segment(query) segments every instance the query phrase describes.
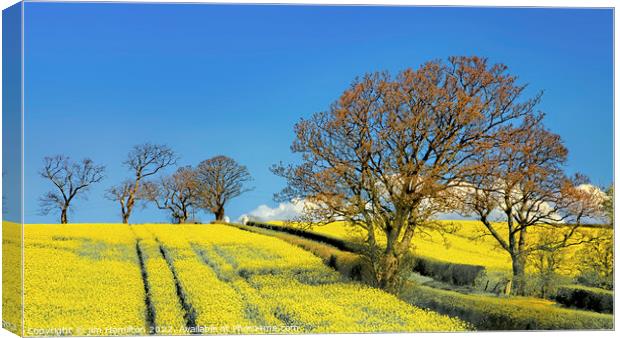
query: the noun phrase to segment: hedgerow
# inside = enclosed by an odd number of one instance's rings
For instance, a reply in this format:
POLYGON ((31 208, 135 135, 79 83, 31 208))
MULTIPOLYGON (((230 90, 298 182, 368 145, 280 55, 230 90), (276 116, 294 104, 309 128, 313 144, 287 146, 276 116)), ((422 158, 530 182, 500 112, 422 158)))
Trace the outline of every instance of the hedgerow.
POLYGON ((413 271, 425 276, 429 276, 437 280, 459 286, 474 286, 475 282, 485 275, 485 267, 478 265, 461 264, 444 262, 428 258, 420 257, 416 257, 413 266, 413 271))
POLYGON ((555 300, 559 303, 565 306, 575 308, 594 311, 604 313, 613 313, 613 309, 614 295, 612 291, 596 288, 577 285, 565 285, 558 288, 553 298, 555 300))
MULTIPOLYGON (((475 294, 464 294, 452 291, 437 289, 430 287, 407 283, 399 297, 415 306, 422 307, 450 316, 455 316, 466 322, 471 323, 477 330, 518 330, 531 329, 536 330, 559 329, 613 329, 613 317, 609 315, 562 308, 555 306, 552 301, 534 298, 514 297, 498 297, 475 294)), ((280 238, 303 248, 322 258, 325 263, 333 267, 344 275, 351 277, 350 272, 361 259, 359 255, 341 250, 331 245, 300 237, 299 233, 308 232, 303 230, 296 231, 297 235, 282 231, 282 226, 274 225, 267 227, 246 226, 234 225, 250 231, 266 234, 280 238)), ((448 264, 439 264, 433 268, 440 272, 440 267, 448 264)), ((432 266, 425 261, 425 267, 432 266)))
MULTIPOLYGON (((486 269, 482 266, 476 265, 452 263, 425 257, 416 256, 411 260, 414 262, 411 267, 413 271, 440 281, 460 286, 474 286, 475 282, 486 274, 486 269)), ((253 227, 286 233, 313 241, 314 243, 319 242, 327 244, 338 250, 361 254, 364 250, 361 244, 327 235, 288 226, 256 222, 248 222, 247 225, 253 227)), ((344 259, 336 256, 330 260, 337 261, 344 259)), ((345 261, 351 262, 351 258, 345 258, 345 261)), ((363 269, 365 268, 357 265, 356 269, 363 269)), ((361 264, 359 261, 354 264, 361 264)))
POLYGON ((612 329, 614 325, 612 315, 555 307, 552 302, 534 298, 512 297, 497 297, 474 294, 462 294, 457 292, 437 289, 419 285, 410 284, 401 294, 401 298, 416 306, 430 309, 451 316, 456 316, 467 322, 471 323, 479 330, 540 330, 563 329, 612 329))

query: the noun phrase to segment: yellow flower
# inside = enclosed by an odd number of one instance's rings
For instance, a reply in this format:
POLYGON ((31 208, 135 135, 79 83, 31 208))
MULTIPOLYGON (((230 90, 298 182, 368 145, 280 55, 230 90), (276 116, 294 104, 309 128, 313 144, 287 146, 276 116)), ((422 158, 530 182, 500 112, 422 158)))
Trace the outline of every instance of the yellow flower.
MULTIPOLYGON (((197 330, 202 333, 383 332, 464 330, 467 326, 459 320, 414 307, 385 292, 343 279, 338 273, 324 265, 320 259, 309 252, 276 238, 244 231, 225 225, 180 225, 158 224, 132 225, 110 224, 40 225, 25 225, 25 330, 27 335, 56 335, 60 333, 78 335, 127 335, 155 333, 164 334, 187 334, 197 330)), ((13 237, 19 239, 19 231, 4 225, 5 241, 13 237)), ((4 303, 19 302, 14 292, 4 293, 4 303)), ((8 254, 5 259, 19 259, 8 254)), ((4 318, 11 318, 13 314, 7 313, 4 318)), ((6 276, 16 279, 13 273, 6 276)))

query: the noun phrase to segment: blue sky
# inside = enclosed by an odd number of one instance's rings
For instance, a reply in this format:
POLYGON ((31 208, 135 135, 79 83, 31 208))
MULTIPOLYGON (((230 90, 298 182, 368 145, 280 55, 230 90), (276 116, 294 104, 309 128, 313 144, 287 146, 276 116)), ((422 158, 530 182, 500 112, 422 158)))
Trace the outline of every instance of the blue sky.
MULTIPOLYGON (((528 95, 543 89, 545 93, 540 109, 547 113, 546 124, 562 136, 570 151, 568 172, 585 172, 596 185, 611 184, 613 173, 613 61, 612 39, 613 15, 612 10, 382 7, 258 6, 205 5, 25 3, 25 222, 56 222, 57 216, 39 216, 37 198, 52 186, 37 175, 44 156, 60 153, 79 159, 87 156, 107 167, 107 178, 88 193, 88 200, 77 200, 70 222, 109 222, 121 220, 117 204, 102 198, 105 189, 132 174, 121 164, 132 145, 148 141, 168 144, 181 155, 180 165, 194 164, 220 153, 232 157, 249 168, 255 189, 230 203, 226 213, 233 219, 264 204, 275 208, 272 196, 285 182, 267 170, 274 162, 295 160, 288 147, 293 139, 293 124, 302 117, 327 108, 358 75, 387 69, 392 72, 419 65, 428 60, 457 55, 480 55, 508 65, 513 73, 530 85, 528 95)), ((167 221, 167 213, 151 208, 134 212, 132 222, 167 221)))

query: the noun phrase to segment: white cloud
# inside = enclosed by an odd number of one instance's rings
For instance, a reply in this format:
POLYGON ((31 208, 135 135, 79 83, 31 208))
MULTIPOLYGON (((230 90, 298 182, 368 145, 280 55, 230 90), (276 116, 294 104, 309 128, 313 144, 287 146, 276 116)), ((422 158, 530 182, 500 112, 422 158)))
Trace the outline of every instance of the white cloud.
MULTIPOLYGON (((238 220, 241 222, 249 220, 263 221, 261 222, 276 220, 291 220, 296 218, 302 214, 305 208, 310 206, 305 200, 296 200, 295 201, 282 203, 275 207, 271 207, 265 204, 260 205, 256 208, 246 214, 241 215, 238 220)), ((473 215, 466 215, 456 212, 446 212, 435 215, 434 219, 449 220, 474 220, 479 219, 473 215)), ((601 199, 607 198, 604 192, 592 185, 581 185, 578 189, 588 192, 601 199)), ((453 192, 458 192, 454 195, 458 199, 463 199, 474 190, 468 186, 464 186, 454 188, 453 192)), ((500 209, 494 209, 489 218, 495 221, 501 221, 505 220, 505 216, 500 209)), ((538 207, 541 212, 547 212, 551 209, 547 203, 543 203, 538 207)))
POLYGON ((577 189, 586 193, 590 195, 593 199, 599 203, 603 203, 605 201, 609 199, 609 198, 605 192, 603 191, 598 187, 591 184, 582 184, 578 186, 577 185, 577 189))
POLYGON ((296 200, 291 202, 281 203, 276 207, 272 208, 267 205, 263 204, 251 211, 243 215, 238 219, 242 220, 245 216, 252 220, 262 221, 283 220, 290 220, 295 218, 302 214, 303 211, 306 204, 304 200, 296 200))

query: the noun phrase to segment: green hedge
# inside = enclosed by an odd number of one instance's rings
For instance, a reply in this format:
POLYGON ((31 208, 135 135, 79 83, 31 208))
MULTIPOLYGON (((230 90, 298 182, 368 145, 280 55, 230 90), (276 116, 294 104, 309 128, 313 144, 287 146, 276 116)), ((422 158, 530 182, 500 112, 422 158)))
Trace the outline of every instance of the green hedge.
POLYGON ((413 266, 413 271, 425 276, 431 277, 436 280, 446 283, 448 283, 459 286, 474 286, 475 282, 485 275, 486 271, 484 267, 479 265, 473 265, 452 263, 421 257, 416 257, 413 266))
MULTIPOLYGON (((422 275, 430 277, 442 282, 460 286, 473 286, 478 278, 484 275, 487 272, 483 266, 451 263, 432 259, 424 257, 414 257, 412 270, 422 275)), ((359 254, 363 252, 363 247, 359 244, 306 230, 292 227, 256 222, 247 222, 248 226, 282 232, 330 245, 340 250, 359 254)))
MULTIPOLYGON (((497 297, 474 294, 464 294, 452 291, 437 289, 411 283, 405 286, 400 298, 416 306, 459 318, 474 325, 477 330, 520 330, 531 329, 535 330, 558 329, 613 329, 613 315, 561 308, 550 305, 543 300, 514 297, 497 297)), ((325 263, 349 278, 369 282, 371 272, 369 266, 357 255, 349 251, 344 251, 335 246, 309 239, 274 228, 229 224, 244 230, 260 233, 277 237, 307 250, 322 258, 325 263)), ((431 264, 426 264, 429 270, 436 269, 440 271, 443 264, 439 264, 430 268, 431 264)), ((466 268, 469 272, 477 270, 466 268)))
POLYGON ((553 297, 554 300, 563 305, 568 307, 594 311, 604 313, 613 313, 614 295, 612 291, 596 288, 574 285, 566 285, 564 286, 560 286, 553 297))
POLYGON ((246 226, 256 227, 271 230, 283 232, 330 245, 340 250, 345 251, 359 253, 363 251, 363 247, 356 243, 354 243, 344 240, 315 232, 293 227, 281 225, 277 225, 250 221, 251 222, 247 222, 246 226))
POLYGON ((416 306, 433 310, 448 315, 457 317, 472 324, 479 330, 540 330, 563 329, 612 329, 614 324, 612 315, 569 309, 557 307, 540 300, 530 298, 510 297, 496 297, 472 294, 463 294, 456 292, 410 284, 401 295, 401 298, 416 306))

